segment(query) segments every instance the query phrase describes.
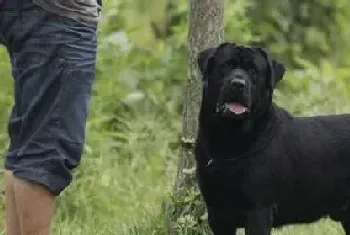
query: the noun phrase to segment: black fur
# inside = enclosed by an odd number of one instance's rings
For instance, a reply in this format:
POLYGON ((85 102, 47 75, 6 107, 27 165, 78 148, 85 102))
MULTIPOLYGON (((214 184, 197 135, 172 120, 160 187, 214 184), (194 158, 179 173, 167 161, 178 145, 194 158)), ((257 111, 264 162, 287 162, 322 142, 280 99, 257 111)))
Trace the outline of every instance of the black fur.
MULTIPOLYGON (((198 183, 208 209, 209 223, 214 235, 235 235, 237 228, 244 227, 249 235, 269 235, 272 227, 278 227, 289 224, 308 223, 316 221, 322 217, 329 216, 333 219, 341 222, 347 235, 350 235, 350 115, 336 115, 305 117, 294 117, 272 102, 272 92, 276 85, 283 77, 285 70, 283 65, 271 57, 267 51, 259 48, 238 46, 234 44, 226 43, 216 48, 207 49, 199 54, 198 64, 205 83, 199 119, 199 128, 195 156, 196 154, 198 183), (250 110, 244 115, 224 115, 223 111, 215 109, 229 83, 238 69, 246 71, 242 76, 246 81, 244 89, 234 99, 251 100, 246 105, 250 110)), ((238 91, 231 88, 233 94, 238 91)))

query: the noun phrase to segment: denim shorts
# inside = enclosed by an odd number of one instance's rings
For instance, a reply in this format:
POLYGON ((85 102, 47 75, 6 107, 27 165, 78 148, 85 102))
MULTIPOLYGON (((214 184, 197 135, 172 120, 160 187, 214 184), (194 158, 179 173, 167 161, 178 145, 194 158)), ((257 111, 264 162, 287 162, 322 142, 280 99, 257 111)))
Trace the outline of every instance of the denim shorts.
POLYGON ((15 9, 0 9, 0 42, 6 47, 11 61, 14 90, 14 103, 8 124, 8 131, 10 139, 10 145, 6 155, 5 168, 13 172, 16 177, 46 186, 53 194, 58 195, 69 185, 72 179, 72 171, 79 165, 85 140, 85 131, 91 94, 91 90, 95 75, 96 47, 97 47, 96 32, 97 25, 76 21, 50 13, 35 5, 29 5, 19 11, 15 9))

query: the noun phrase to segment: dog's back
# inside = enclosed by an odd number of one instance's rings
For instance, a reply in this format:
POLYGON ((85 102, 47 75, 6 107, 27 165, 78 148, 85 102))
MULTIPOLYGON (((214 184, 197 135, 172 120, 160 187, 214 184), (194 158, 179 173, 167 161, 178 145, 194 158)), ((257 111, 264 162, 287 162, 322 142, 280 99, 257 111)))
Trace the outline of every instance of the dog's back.
POLYGON ((279 151, 280 156, 271 156, 273 161, 280 159, 279 165, 283 165, 283 161, 287 165, 286 174, 280 173, 287 178, 284 178, 286 184, 277 204, 277 211, 274 223, 276 226, 286 224, 309 222, 314 221, 325 215, 331 215, 332 219, 343 220, 342 216, 344 212, 348 217, 350 213, 345 213, 350 203, 350 115, 346 114, 340 115, 329 115, 309 117, 292 117, 288 120, 284 119, 283 131, 278 133, 282 135, 277 137, 270 144, 283 146, 279 151))

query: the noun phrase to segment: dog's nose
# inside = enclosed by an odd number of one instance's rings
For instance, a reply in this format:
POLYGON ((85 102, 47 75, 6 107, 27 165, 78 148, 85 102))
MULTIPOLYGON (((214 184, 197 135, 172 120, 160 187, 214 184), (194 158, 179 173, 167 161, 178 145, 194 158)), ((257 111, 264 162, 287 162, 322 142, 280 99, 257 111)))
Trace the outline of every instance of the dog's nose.
POLYGON ((240 75, 236 75, 235 78, 230 81, 230 84, 236 88, 240 89, 244 89, 242 88, 244 87, 246 83, 245 84, 245 80, 242 79, 240 75), (238 77, 240 78, 237 78, 238 77))

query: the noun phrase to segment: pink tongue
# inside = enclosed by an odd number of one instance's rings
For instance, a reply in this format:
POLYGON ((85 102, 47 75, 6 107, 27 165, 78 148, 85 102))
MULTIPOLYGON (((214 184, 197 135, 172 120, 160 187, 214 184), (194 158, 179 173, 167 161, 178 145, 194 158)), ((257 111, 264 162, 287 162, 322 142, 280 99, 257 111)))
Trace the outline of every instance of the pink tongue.
POLYGON ((241 114, 247 111, 247 108, 242 105, 238 103, 229 103, 227 104, 228 106, 230 111, 236 114, 241 114))

